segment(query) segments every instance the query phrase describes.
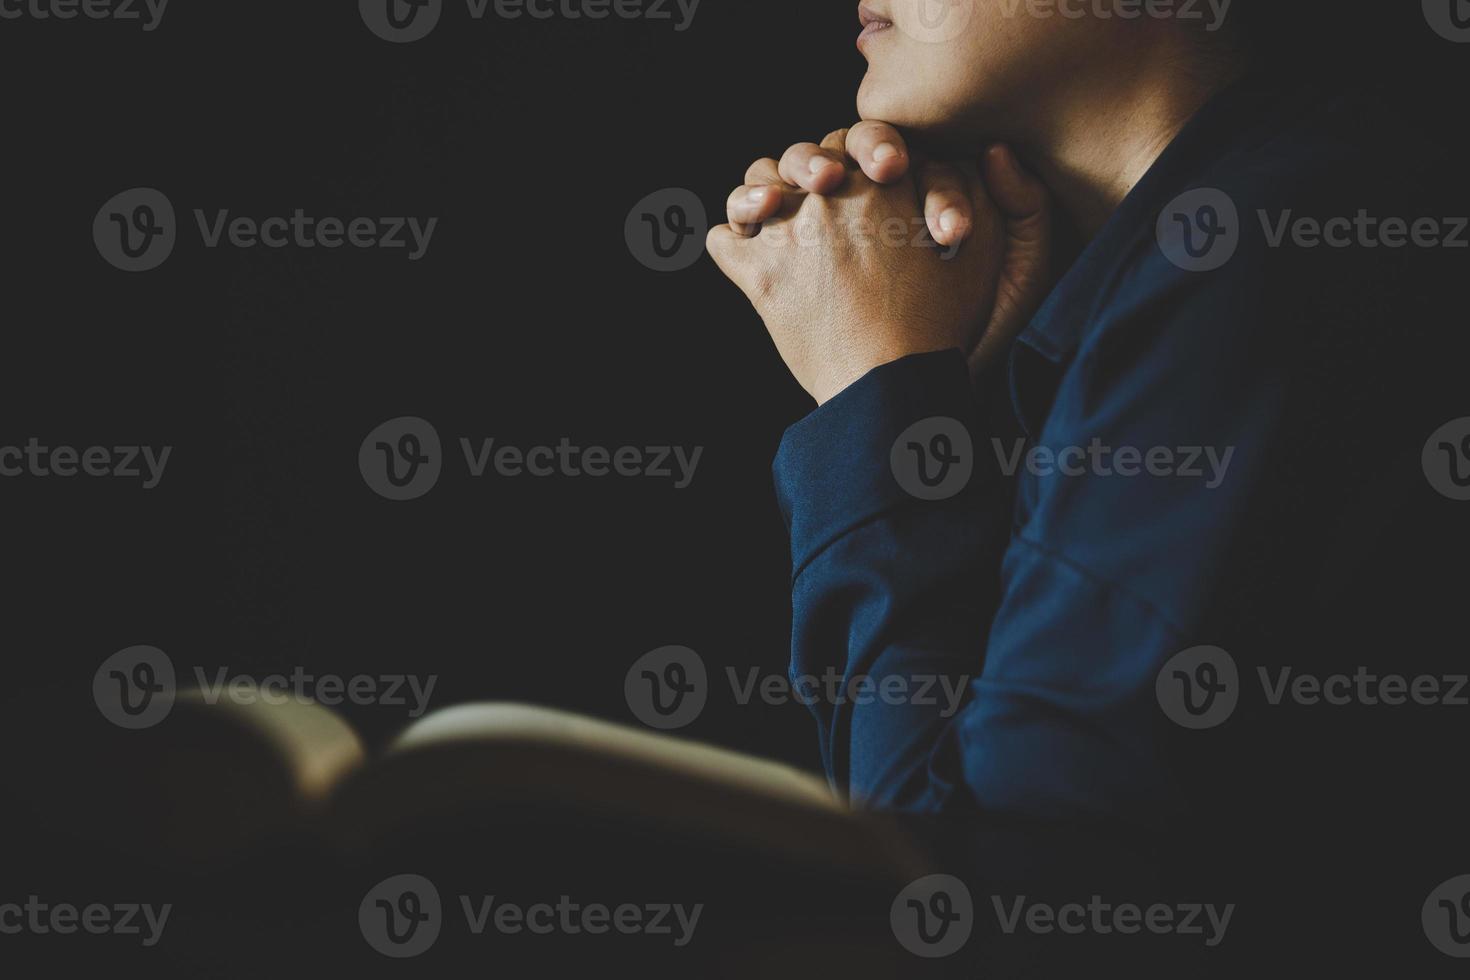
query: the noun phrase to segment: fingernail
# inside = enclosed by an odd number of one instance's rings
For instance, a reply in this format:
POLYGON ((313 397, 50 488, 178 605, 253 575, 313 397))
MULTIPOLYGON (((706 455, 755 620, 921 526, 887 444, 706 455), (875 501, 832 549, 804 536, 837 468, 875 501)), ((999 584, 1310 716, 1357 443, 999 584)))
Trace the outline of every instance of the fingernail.
POLYGON ((939 223, 941 230, 947 233, 953 232, 962 222, 963 216, 960 210, 953 207, 944 211, 939 218, 939 223))
POLYGON ((818 156, 813 158, 809 164, 809 170, 814 175, 822 173, 833 162, 826 158, 818 156))
POLYGON ((875 162, 882 162, 890 158, 896 157, 900 155, 899 151, 893 144, 885 142, 879 145, 873 150, 872 157, 875 162))
POLYGON ((747 202, 751 204, 759 204, 764 201, 767 190, 766 188, 754 188, 747 193, 747 202))

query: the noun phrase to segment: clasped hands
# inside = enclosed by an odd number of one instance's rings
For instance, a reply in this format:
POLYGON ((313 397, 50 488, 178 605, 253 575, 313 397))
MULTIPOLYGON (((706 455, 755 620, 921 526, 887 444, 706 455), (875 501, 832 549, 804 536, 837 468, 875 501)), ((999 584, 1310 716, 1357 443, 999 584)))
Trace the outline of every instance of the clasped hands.
POLYGON ((706 247, 722 271, 744 292, 764 321, 786 365, 803 387, 820 405, 875 367, 911 354, 959 348, 977 374, 1005 348, 1036 309, 1050 284, 1051 208, 1046 187, 1024 169, 1009 146, 994 144, 977 161, 945 162, 916 158, 896 129, 882 122, 866 121, 828 135, 820 144, 798 143, 778 159, 756 160, 727 202, 728 223, 711 229, 706 247))

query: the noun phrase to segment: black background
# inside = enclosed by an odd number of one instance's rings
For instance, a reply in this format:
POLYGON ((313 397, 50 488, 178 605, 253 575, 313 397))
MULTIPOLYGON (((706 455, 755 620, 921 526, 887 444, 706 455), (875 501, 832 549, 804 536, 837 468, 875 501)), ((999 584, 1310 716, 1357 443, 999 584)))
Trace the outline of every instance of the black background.
MULTIPOLYGON (((0 389, 0 445, 172 445, 162 486, 90 478, 1 479, 11 696, 51 682, 82 700, 103 657, 135 643, 160 646, 184 674, 226 666, 236 673, 438 674, 434 707, 480 698, 534 701, 631 721, 621 691, 628 664, 656 645, 692 645, 720 680, 726 668, 784 674, 789 649, 788 557, 768 468, 783 429, 809 409, 744 297, 705 258, 682 273, 653 273, 628 253, 622 227, 635 202, 662 187, 694 190, 715 221, 750 161, 851 123, 862 65, 849 1, 703 0, 688 32, 667 21, 474 20, 453 0, 426 40, 395 47, 369 33, 353 3, 173 3, 158 30, 113 21, 0 21, 5 107, 4 382, 0 389), (704 447, 690 488, 655 479, 469 479, 456 441, 461 437, 506 443, 704 447), (404 250, 203 247, 192 210, 264 218, 301 209, 316 217, 440 216, 426 259, 410 263, 404 250), (89 231, 100 204, 129 187, 159 187, 179 212, 179 246, 161 269, 128 275, 102 262, 89 231), (432 493, 410 503, 381 500, 357 473, 357 449, 370 430, 397 415, 428 418, 445 441, 445 473, 432 493)), ((1259 4, 1240 1, 1285 61, 1398 85, 1405 111, 1448 134, 1460 131, 1464 51, 1427 30, 1417 4, 1259 4)), ((816 743, 804 707, 739 704, 719 679, 707 711, 685 734, 816 766, 816 743)), ((400 708, 346 708, 378 740, 408 720, 400 708)))
MULTIPOLYGON (((114 21, 0 21, 6 113, 5 350, 0 443, 174 446, 161 486, 83 477, 2 480, 15 693, 48 679, 83 697, 97 663, 131 644, 160 646, 180 669, 438 674, 434 706, 483 698, 538 701, 631 721, 621 695, 624 671, 639 654, 668 643, 692 646, 721 678, 725 667, 783 673, 788 656, 788 560, 768 468, 783 429, 809 408, 746 301, 705 258, 682 273, 651 272, 631 256, 622 232, 629 210, 649 192, 685 186, 701 197, 715 222, 749 162, 852 122, 862 66, 852 3, 704 0, 686 32, 669 20, 474 20, 454 1, 426 40, 394 46, 368 32, 353 4, 173 2, 157 31, 114 21), (205 249, 192 210, 265 218, 302 208, 315 217, 440 217, 428 255, 411 263, 403 250, 205 249), (518 445, 703 446, 693 486, 629 478, 468 478, 457 439, 518 445), (356 470, 359 443, 379 423, 404 414, 429 419, 446 443, 445 475, 426 498, 399 504, 376 497, 356 470), (101 260, 89 230, 103 201, 133 186, 160 188, 179 212, 180 243, 161 269, 128 275, 101 260)), ((1417 5, 1396 4, 1352 17, 1329 5, 1300 5, 1268 35, 1298 62, 1331 61, 1350 77, 1378 76, 1403 86, 1405 109, 1449 129, 1460 50, 1427 31, 1417 5)), ((815 741, 802 707, 737 706, 723 681, 690 734, 815 766, 815 741)), ((402 709, 349 709, 366 732, 382 738, 406 722, 402 709)))
MULTIPOLYGON (((670 643, 697 649, 715 677, 709 708, 682 733, 816 768, 816 738, 804 707, 734 702, 723 671, 784 674, 789 656, 788 552, 768 470, 783 429, 809 409, 747 302, 705 258, 682 273, 654 273, 629 254, 623 223, 637 201, 665 187, 694 190, 715 222, 750 161, 851 123, 862 63, 850 0, 703 0, 688 32, 667 21, 472 20, 454 0, 428 39, 394 46, 370 34, 352 2, 172 2, 158 31, 110 21, 0 21, 5 136, 0 444, 173 446, 161 486, 80 477, 2 479, 6 688, 0 702, 51 697, 89 713, 92 674, 110 653, 140 643, 163 648, 182 672, 389 674, 437 675, 433 707, 480 699, 532 701, 633 723, 622 696, 625 671, 640 654, 670 643), (402 250, 205 249, 193 224, 193 209, 264 218, 302 209, 315 217, 439 217, 427 257, 410 263, 402 250), (520 445, 704 447, 693 486, 626 478, 469 478, 458 450, 459 437, 520 445), (162 189, 180 215, 180 244, 161 269, 131 276, 107 265, 92 243, 92 218, 113 194, 138 186, 162 189), (405 414, 429 419, 445 441, 445 473, 427 497, 397 504, 374 495, 358 473, 358 446, 376 425, 405 414)), ((1354 79, 1373 75, 1398 86, 1405 112, 1462 137, 1465 51, 1426 29, 1417 2, 1315 6, 1276 36, 1278 50, 1354 79)), ((408 722, 403 707, 343 708, 377 742, 408 722)))
MULTIPOLYGON (((439 675, 434 706, 479 698, 533 700, 633 721, 622 701, 623 673, 642 652, 670 643, 694 647, 719 675, 727 665, 784 673, 788 652, 788 560, 768 468, 782 429, 809 408, 745 300, 706 259, 682 273, 657 274, 637 262, 624 243, 624 217, 644 195, 670 186, 694 189, 716 217, 751 160, 849 123, 861 66, 849 4, 739 4, 706 0, 685 33, 666 21, 474 21, 451 2, 434 34, 412 45, 389 45, 364 28, 354 5, 174 3, 156 32, 111 22, 0 23, 11 93, 5 444, 174 446, 162 485, 146 492, 134 481, 17 478, 3 481, 22 673, 36 668, 83 697, 102 658, 133 643, 160 646, 187 676, 195 665, 260 675, 276 670, 439 675), (192 209, 265 218, 299 208, 314 216, 440 216, 427 257, 410 263, 403 251, 204 248, 192 209), (705 447, 692 487, 676 491, 667 479, 468 477, 458 437, 502 443, 705 447), (162 189, 179 213, 180 243, 161 269, 130 275, 105 264, 91 242, 91 219, 107 198, 135 185, 162 189), (429 419, 445 441, 445 474, 429 496, 399 504, 376 497, 357 472, 357 447, 373 427, 400 414, 429 419)), ((815 765, 815 738, 801 706, 737 708, 722 681, 693 734, 815 765)), ((406 722, 402 708, 356 710, 363 730, 385 736, 406 722)))

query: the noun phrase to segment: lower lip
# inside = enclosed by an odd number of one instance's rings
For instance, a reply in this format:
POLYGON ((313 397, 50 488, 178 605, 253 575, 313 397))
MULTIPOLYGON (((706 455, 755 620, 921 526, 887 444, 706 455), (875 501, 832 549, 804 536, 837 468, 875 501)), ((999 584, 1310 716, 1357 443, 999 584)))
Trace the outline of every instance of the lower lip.
POLYGON ((886 32, 894 26, 888 22, 872 22, 865 26, 857 39, 857 44, 860 50, 873 36, 886 32))

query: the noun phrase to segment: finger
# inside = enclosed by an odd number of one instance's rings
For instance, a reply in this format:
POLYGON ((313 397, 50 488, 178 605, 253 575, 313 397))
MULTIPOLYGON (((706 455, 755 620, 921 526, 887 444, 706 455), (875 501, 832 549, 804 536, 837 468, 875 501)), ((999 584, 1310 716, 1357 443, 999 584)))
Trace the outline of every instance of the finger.
POLYGON ((779 170, 782 180, 791 185, 816 194, 829 194, 840 186, 847 173, 842 154, 824 149, 814 143, 797 143, 782 156, 779 170))
POLYGON ((977 348, 970 357, 971 372, 977 374, 998 362, 1009 341, 1033 315, 1043 301, 1052 278, 1051 265, 1051 245, 1052 231, 1050 197, 1044 185, 1024 168, 1013 151, 1002 143, 988 149, 981 161, 981 173, 988 192, 1003 220, 1006 240, 1000 280, 992 314, 977 348))
POLYGON ((1003 219, 1007 242, 1002 281, 1013 284, 1012 295, 999 297, 998 306, 1010 305, 1019 311, 1032 309, 1039 304, 1040 296, 1038 292, 1048 280, 1052 246, 1051 197, 1044 184, 1025 169, 1012 149, 1004 144, 996 144, 988 149, 981 161, 981 171, 986 190, 1003 219))
POLYGON ((830 132, 820 143, 821 148, 837 153, 846 159, 846 143, 849 130, 845 128, 830 132))
POLYGON ((777 161, 772 158, 757 159, 747 170, 742 187, 747 193, 748 203, 757 206, 758 217, 746 218, 743 211, 738 217, 732 206, 742 189, 738 187, 727 203, 727 217, 735 231, 743 237, 752 237, 760 232, 759 223, 766 220, 780 208, 780 193, 770 193, 768 198, 754 192, 758 187, 783 184, 779 174, 777 161))
POLYGON ((1013 150, 1005 144, 995 144, 989 148, 983 157, 981 170, 985 185, 996 205, 1009 222, 1035 226, 1043 223, 1049 209, 1049 196, 1042 182, 1024 169, 1013 150))
POLYGON ((743 182, 747 185, 776 184, 782 182, 779 172, 778 161, 772 158, 763 158, 754 162, 747 170, 743 182))
POLYGON ((909 171, 910 157, 905 141, 895 128, 886 123, 875 121, 862 121, 848 131, 845 150, 869 178, 878 183, 888 184, 896 181, 909 171))
POLYGON ((706 250, 724 275, 742 289, 743 269, 742 248, 749 244, 747 239, 738 234, 730 225, 717 225, 708 232, 706 239, 706 250))
POLYGON ((783 186, 768 184, 751 185, 747 184, 735 189, 727 200, 727 219, 735 232, 743 237, 750 237, 758 233, 760 224, 768 220, 781 210, 783 194, 783 186))
POLYGON ((923 204, 926 223, 931 235, 938 244, 951 247, 959 245, 969 237, 974 227, 974 211, 972 201, 972 180, 958 167, 950 164, 930 163, 918 168, 916 175, 917 189, 923 204))
POLYGON ((761 247, 756 240, 742 238, 727 225, 720 225, 711 229, 706 238, 706 250, 726 277, 743 292, 752 303, 757 303, 769 293, 773 279, 771 257, 768 250, 761 247))
POLYGON ((859 169, 855 170, 850 167, 851 159, 847 154, 847 146, 850 129, 840 129, 829 133, 820 144, 824 149, 837 154, 844 160, 844 185, 860 187, 868 181, 866 174, 859 169))

